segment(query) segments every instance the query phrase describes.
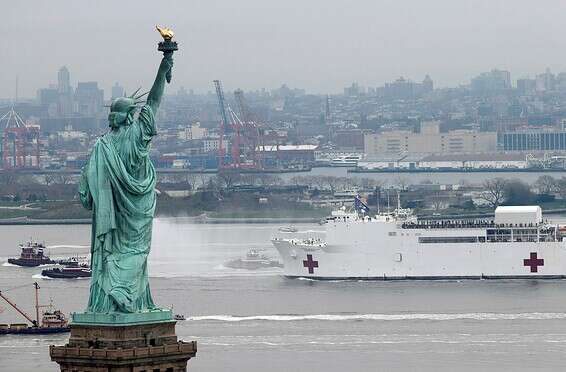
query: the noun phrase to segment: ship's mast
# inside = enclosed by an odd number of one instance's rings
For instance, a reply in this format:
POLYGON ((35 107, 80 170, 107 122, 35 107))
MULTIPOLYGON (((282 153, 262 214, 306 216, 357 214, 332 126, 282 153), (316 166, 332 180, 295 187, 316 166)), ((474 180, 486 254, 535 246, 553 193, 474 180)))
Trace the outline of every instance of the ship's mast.
POLYGON ((35 301, 36 319, 36 323, 38 327, 39 325, 39 288, 40 288, 37 282, 34 282, 35 292, 35 301))

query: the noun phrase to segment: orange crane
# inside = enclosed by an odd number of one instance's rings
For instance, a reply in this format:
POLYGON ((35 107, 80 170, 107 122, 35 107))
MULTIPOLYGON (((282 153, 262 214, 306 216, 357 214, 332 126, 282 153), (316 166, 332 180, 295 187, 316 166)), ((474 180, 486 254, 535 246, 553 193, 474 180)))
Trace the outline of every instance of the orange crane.
POLYGON ((38 302, 39 302, 39 296, 38 291, 40 287, 37 282, 34 283, 35 291, 35 304, 36 316, 36 320, 32 319, 31 316, 21 309, 12 301, 7 297, 0 291, 0 297, 2 298, 33 325, 35 327, 39 327, 39 308, 41 307, 38 302))

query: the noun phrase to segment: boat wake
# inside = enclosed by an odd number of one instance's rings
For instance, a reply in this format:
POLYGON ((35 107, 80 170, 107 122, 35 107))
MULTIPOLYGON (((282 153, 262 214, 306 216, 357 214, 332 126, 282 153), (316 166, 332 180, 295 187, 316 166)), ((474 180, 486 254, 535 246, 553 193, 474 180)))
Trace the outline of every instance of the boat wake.
POLYGON ((44 276, 40 273, 32 275, 32 278, 35 279, 43 279, 49 280, 53 279, 45 276, 44 276))
POLYGON ((12 264, 8 262, 4 262, 2 265, 2 266, 7 267, 18 267, 18 265, 12 264))
POLYGON ((68 248, 83 249, 90 248, 90 245, 53 245, 45 247, 49 249, 68 248))
POLYGON ((465 320, 492 321, 490 320, 543 320, 566 319, 566 313, 455 313, 451 314, 448 313, 444 314, 324 314, 302 315, 261 315, 245 316, 223 315, 213 315, 188 317, 187 321, 208 321, 231 322, 256 321, 302 321, 306 320, 329 321, 400 321, 409 320, 442 321, 465 320))
POLYGON ((279 276, 282 274, 282 270, 262 269, 255 270, 235 269, 225 268, 227 269, 223 269, 218 265, 217 271, 208 273, 196 272, 197 273, 188 274, 185 272, 171 273, 173 272, 150 272, 149 276, 152 278, 172 279, 183 278, 216 278, 239 277, 270 277, 279 276))

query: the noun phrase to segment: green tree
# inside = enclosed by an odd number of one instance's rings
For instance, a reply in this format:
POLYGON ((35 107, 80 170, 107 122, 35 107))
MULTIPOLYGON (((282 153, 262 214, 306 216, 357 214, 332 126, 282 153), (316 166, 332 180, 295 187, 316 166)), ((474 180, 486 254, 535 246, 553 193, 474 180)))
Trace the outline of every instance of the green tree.
POLYGON ((519 180, 511 180, 506 183, 504 190, 505 200, 505 204, 512 205, 526 205, 532 203, 534 200, 534 195, 530 189, 529 185, 519 180))

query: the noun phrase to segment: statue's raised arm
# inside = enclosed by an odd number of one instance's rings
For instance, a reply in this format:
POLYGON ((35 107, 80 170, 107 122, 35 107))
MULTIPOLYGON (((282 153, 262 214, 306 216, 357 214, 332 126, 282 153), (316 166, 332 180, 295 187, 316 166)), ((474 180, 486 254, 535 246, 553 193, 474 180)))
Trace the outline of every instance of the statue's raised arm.
POLYGON ((177 48, 177 43, 170 40, 174 37, 173 31, 167 28, 163 28, 156 26, 157 29, 165 41, 159 43, 158 50, 163 52, 164 55, 158 70, 156 78, 147 98, 147 104, 152 108, 154 115, 160 104, 164 90, 165 82, 166 80, 169 84, 171 80, 171 72, 173 65, 173 53, 177 48))

